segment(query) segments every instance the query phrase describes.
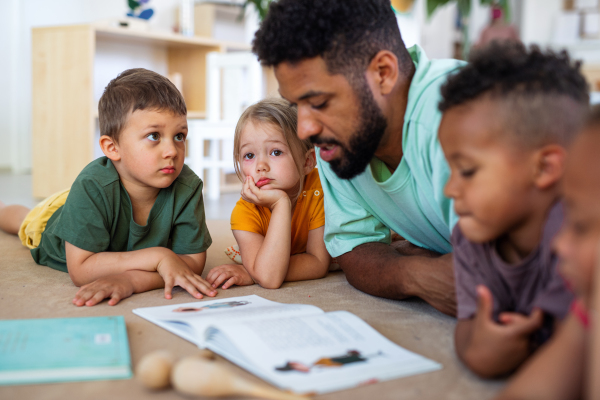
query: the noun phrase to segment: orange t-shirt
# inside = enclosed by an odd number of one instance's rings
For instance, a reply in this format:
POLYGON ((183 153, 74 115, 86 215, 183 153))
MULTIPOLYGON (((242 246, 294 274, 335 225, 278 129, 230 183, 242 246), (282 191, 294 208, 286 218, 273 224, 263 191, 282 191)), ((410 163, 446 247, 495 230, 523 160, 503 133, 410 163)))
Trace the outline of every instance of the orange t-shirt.
MULTIPOLYGON (((296 204, 292 217, 291 225, 292 229, 291 236, 291 255, 302 253, 306 252, 306 248, 309 231, 324 226, 325 220, 323 197, 323 192, 317 168, 315 168, 305 177, 303 191, 296 204)), ((271 212, 268 208, 256 205, 241 199, 237 203, 231 215, 231 229, 253 232, 266 236, 267 230, 270 222, 271 212)))

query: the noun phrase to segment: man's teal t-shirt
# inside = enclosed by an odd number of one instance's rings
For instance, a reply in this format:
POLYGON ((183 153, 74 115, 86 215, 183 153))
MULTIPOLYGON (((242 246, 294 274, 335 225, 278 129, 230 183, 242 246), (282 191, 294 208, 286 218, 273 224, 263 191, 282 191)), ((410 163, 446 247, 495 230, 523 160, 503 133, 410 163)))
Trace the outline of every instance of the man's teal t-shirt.
POLYGON ((132 207, 129 195, 121 183, 118 173, 111 161, 105 157, 101 157, 87 165, 78 176, 71 188, 65 204, 55 212, 49 220, 38 247, 30 251, 36 263, 67 272, 65 249, 65 241, 77 247, 94 253, 105 252, 124 252, 153 247, 164 247, 172 249, 176 254, 192 254, 204 252, 210 245, 212 241, 206 226, 202 193, 202 182, 198 176, 185 165, 177 178, 169 187, 161 189, 149 215, 146 226, 138 225, 133 219, 132 207))
POLYGON ((443 195, 443 188, 449 176, 449 169, 437 137, 441 114, 437 106, 441 99, 440 88, 448 76, 465 63, 457 60, 428 60, 422 49, 416 45, 408 49, 416 68, 409 90, 402 137, 403 157, 397 169, 392 174, 381 160, 374 158, 364 172, 348 181, 338 178, 327 163, 317 156, 319 171, 323 188, 326 218, 324 240, 331 256, 337 257, 364 243, 375 242, 390 243, 390 228, 415 245, 441 253, 451 253, 450 235, 457 219, 453 209, 453 202, 443 195))

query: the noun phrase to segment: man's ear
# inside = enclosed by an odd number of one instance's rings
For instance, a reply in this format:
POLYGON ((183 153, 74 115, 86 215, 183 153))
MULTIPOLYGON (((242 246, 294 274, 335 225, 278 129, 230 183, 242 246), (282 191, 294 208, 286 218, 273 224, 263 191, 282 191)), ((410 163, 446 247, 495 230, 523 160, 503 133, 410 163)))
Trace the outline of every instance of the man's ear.
POLYGON ((305 158, 304 168, 303 166, 304 175, 306 175, 312 171, 316 165, 316 156, 314 148, 311 148, 311 149, 307 151, 305 158))
POLYGON ((396 84, 399 77, 399 70, 398 59, 391 51, 385 50, 381 50, 372 59, 367 68, 367 75, 371 77, 375 86, 373 89, 378 91, 380 95, 384 96, 390 94, 396 84))
POLYGON ((559 182, 563 176, 565 167, 566 154, 566 150, 564 147, 557 144, 551 144, 545 146, 536 152, 536 163, 535 184, 540 189, 546 189, 559 182))
POLYGON ((121 159, 119 151, 118 143, 111 137, 106 135, 102 135, 99 141, 100 146, 102 151, 105 155, 108 158, 112 161, 118 161, 121 159))

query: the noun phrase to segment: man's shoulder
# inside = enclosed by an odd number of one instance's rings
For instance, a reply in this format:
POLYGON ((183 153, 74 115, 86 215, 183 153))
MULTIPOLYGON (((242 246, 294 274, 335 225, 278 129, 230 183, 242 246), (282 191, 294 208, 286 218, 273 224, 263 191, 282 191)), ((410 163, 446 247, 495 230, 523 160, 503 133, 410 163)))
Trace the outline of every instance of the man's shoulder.
POLYGON ((436 125, 436 133, 441 115, 438 109, 438 104, 441 98, 440 88, 446 81, 449 75, 455 72, 467 63, 463 61, 452 59, 443 59, 429 60, 422 49, 417 46, 411 48, 411 54, 415 63, 416 69, 411 81, 408 97, 407 112, 406 121, 419 121, 424 125, 436 125))

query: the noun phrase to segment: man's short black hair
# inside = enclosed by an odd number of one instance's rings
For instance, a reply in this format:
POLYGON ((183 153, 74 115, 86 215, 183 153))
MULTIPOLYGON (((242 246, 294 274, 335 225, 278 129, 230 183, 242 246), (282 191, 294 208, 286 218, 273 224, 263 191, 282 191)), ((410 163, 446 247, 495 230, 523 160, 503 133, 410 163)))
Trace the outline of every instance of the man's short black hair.
POLYGON ((487 95, 503 104, 499 109, 499 114, 505 127, 519 138, 531 144, 537 145, 550 141, 556 141, 567 145, 580 129, 589 108, 589 95, 587 83, 580 71, 580 63, 571 61, 567 52, 542 51, 538 46, 527 47, 519 42, 493 42, 489 45, 473 52, 470 62, 457 73, 450 76, 441 89, 442 99, 438 108, 443 112, 450 109, 482 98, 487 95))
POLYGON ((279 0, 271 3, 267 14, 255 36, 252 49, 264 66, 275 66, 284 61, 293 63, 305 59, 320 56, 324 58, 329 72, 333 74, 340 73, 350 79, 364 72, 372 59, 380 50, 389 50, 397 56, 401 72, 411 75, 414 67, 401 36, 396 18, 389 0, 279 0))

